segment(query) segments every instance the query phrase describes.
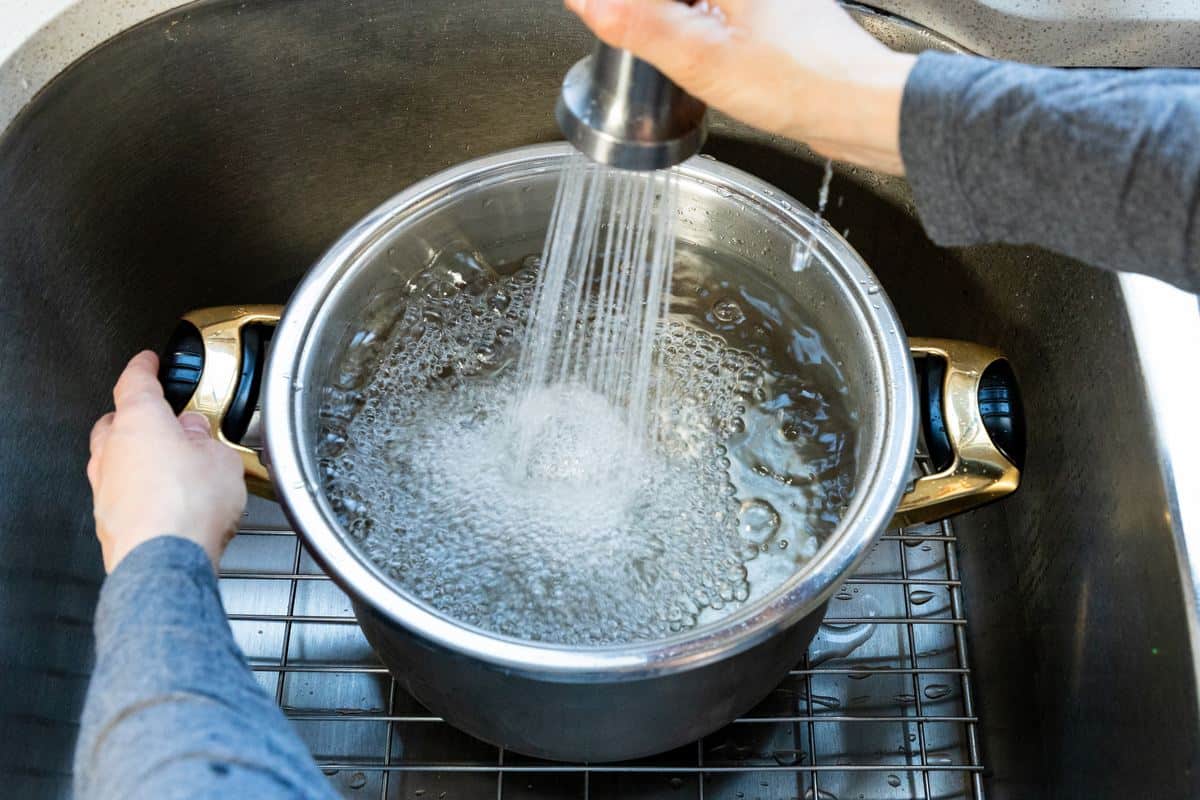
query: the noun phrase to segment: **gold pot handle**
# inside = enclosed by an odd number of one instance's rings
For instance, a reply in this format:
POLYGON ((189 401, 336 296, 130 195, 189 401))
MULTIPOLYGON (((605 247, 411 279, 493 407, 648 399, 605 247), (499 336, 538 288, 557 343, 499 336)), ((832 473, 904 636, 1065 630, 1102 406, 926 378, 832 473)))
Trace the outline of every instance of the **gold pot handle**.
POLYGON ((1006 359, 999 351, 973 343, 951 339, 910 339, 910 349, 917 362, 922 427, 935 472, 916 479, 913 488, 903 496, 889 527, 901 527, 940 519, 986 504, 1012 493, 1018 487, 1024 452, 1024 418, 1016 382, 1006 359))
MULTIPOLYGON (((177 412, 190 411, 199 413, 208 419, 214 437, 238 453, 242 459, 247 487, 251 492, 274 500, 274 493, 268 472, 256 451, 228 438, 225 432, 226 417, 240 392, 244 395, 250 394, 247 380, 257 387, 263 365, 261 352, 254 355, 252 363, 244 345, 245 329, 251 325, 277 325, 283 313, 282 305, 240 305, 204 308, 189 312, 181 318, 181 325, 161 361, 160 374, 167 398, 177 412)), ((240 397, 238 402, 249 402, 251 413, 257 397, 240 397)))
MULTIPOLYGON (((1000 352, 974 343, 941 339, 911 339, 909 348, 916 359, 939 359, 945 370, 918 370, 922 387, 920 402, 925 439, 936 464, 939 441, 946 452, 937 472, 918 478, 911 490, 903 496, 889 527, 907 526, 948 517, 1006 496, 1017 489, 1024 444, 1020 402, 1011 371, 997 373, 996 365, 1008 365, 1000 352), (1009 438, 998 435, 995 420, 1010 422, 1009 438), (991 393, 981 405, 981 391, 991 393)), ((178 331, 163 359, 160 375, 175 411, 194 411, 208 418, 214 437, 237 452, 242 459, 248 490, 273 500, 275 496, 268 472, 255 451, 225 436, 224 423, 249 368, 261 370, 263 364, 246 365, 243 333, 248 325, 276 325, 284 312, 281 305, 239 305, 198 309, 183 315, 181 330, 193 331, 191 345, 180 346, 178 331)))

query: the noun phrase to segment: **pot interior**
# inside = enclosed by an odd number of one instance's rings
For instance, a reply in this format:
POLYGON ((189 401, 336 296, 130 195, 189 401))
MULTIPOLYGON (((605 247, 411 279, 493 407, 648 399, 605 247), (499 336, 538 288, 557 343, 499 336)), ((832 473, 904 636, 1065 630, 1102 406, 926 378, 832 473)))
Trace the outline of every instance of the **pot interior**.
MULTIPOLYGON (((856 423, 851 454, 847 458, 854 488, 843 519, 814 556, 780 587, 713 625, 728 625, 773 605, 784 605, 792 621, 820 605, 889 518, 899 477, 879 475, 898 444, 904 455, 892 461, 907 465, 911 457, 912 414, 902 414, 898 425, 895 396, 912 393, 903 334, 887 301, 864 263, 843 239, 800 204, 738 170, 701 158, 681 166, 676 258, 696 258, 743 283, 756 295, 782 290, 804 311, 806 323, 821 332, 825 354, 846 379, 844 406, 856 423), (805 591, 784 600, 802 582, 805 591)), ((301 369, 306 390, 297 408, 298 453, 316 453, 323 388, 346 380, 346 363, 369 372, 379 351, 362 345, 365 327, 381 343, 388 339, 386 322, 373 331, 371 319, 392 320, 387 311, 407 298, 411 279, 435 263, 503 270, 542 250, 562 163, 572 154, 566 146, 525 148, 468 164, 437 176, 393 199, 346 236, 314 270, 299 293, 322 292, 309 329, 301 369)), ((341 535, 342 545, 367 567, 374 569, 349 536, 341 535)), ((327 497, 316 498, 327 524, 338 527, 327 497)), ((309 485, 322 485, 312 456, 304 467, 309 485)), ((393 583, 394 591, 418 602, 393 583)), ((680 635, 696 635, 704 625, 680 635)))

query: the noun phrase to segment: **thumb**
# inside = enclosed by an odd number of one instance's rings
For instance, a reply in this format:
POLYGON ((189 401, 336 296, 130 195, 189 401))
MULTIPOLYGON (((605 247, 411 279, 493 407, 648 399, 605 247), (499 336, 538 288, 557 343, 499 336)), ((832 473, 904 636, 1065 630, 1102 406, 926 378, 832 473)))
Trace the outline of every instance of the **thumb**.
POLYGON ((656 67, 681 86, 688 88, 704 83, 702 76, 706 63, 711 70, 710 50, 729 40, 730 32, 721 18, 707 10, 706 4, 694 7, 677 0, 566 0, 567 7, 579 16, 600 39, 611 46, 628 50, 656 67))
POLYGON ((197 412, 184 412, 179 417, 179 423, 189 441, 201 441, 210 440, 212 436, 210 424, 207 418, 197 412))

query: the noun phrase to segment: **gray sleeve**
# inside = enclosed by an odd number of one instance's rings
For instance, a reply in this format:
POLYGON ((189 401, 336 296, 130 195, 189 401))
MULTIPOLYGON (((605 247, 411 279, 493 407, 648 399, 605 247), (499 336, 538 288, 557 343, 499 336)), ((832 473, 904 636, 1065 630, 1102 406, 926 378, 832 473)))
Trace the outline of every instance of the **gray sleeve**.
POLYGON ((234 640, 220 601, 214 571, 201 547, 178 537, 161 537, 140 545, 123 559, 103 585, 95 618, 96 662, 86 699, 75 756, 75 795, 90 800, 148 798, 330 798, 336 795, 279 709, 257 684, 234 640))
POLYGON ((995 242, 1039 245, 1103 268, 1145 273, 1190 291, 1200 291, 1200 69, 1070 70, 1027 66, 972 57, 929 53, 921 54, 904 90, 901 118, 901 152, 921 220, 933 241, 945 246, 995 242))

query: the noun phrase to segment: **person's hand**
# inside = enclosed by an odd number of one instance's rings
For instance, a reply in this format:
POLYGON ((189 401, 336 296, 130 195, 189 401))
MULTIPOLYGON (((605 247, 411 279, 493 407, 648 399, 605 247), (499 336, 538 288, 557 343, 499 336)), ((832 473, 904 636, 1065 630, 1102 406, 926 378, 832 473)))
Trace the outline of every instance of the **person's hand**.
POLYGON ((683 88, 715 108, 756 127, 805 142, 819 153, 880 171, 904 174, 899 149, 900 108, 904 85, 915 57, 893 52, 862 30, 834 0, 710 0, 691 6, 676 0, 565 0, 568 6, 607 44, 626 49, 654 65, 683 88))
POLYGON ((216 566, 247 501, 240 456, 212 438, 207 420, 199 414, 187 412, 176 418, 167 403, 156 374, 159 359, 149 350, 135 356, 125 369, 113 390, 116 411, 101 417, 92 430, 87 475, 92 488, 97 535, 101 543, 106 571, 111 572, 123 557, 143 542, 166 534, 193 540, 202 547, 216 566))

